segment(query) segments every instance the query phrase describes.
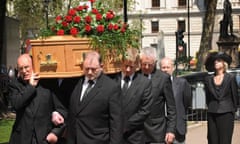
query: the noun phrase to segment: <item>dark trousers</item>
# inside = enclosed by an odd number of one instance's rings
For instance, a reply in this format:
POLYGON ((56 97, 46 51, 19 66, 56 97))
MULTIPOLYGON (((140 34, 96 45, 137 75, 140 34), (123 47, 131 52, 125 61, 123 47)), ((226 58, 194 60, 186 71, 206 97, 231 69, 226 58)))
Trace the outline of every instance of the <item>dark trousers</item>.
POLYGON ((233 132, 234 126, 234 114, 233 112, 229 112, 227 113, 220 114, 212 113, 208 113, 208 131, 207 135, 208 139, 208 144, 231 144, 233 132))
POLYGON ((131 132, 127 133, 124 133, 123 138, 123 144, 145 144, 144 141, 144 132, 141 128, 141 130, 135 130, 131 132))

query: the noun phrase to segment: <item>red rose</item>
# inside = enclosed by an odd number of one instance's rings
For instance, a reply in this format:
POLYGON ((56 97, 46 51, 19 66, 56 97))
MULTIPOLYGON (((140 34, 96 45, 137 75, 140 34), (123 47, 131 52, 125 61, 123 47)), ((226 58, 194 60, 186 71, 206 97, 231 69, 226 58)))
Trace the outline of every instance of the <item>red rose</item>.
POLYGON ((68 12, 69 15, 74 16, 76 15, 76 10, 74 9, 70 9, 68 12))
POLYGON ((81 17, 79 16, 75 16, 73 20, 75 24, 76 23, 79 23, 81 21, 81 17))
POLYGON ((55 18, 56 23, 61 23, 62 19, 62 15, 61 17, 60 15, 55 18))
POLYGON ((108 12, 106 14, 106 19, 109 20, 113 18, 114 16, 112 13, 108 12))
POLYGON ((118 30, 119 27, 118 24, 116 24, 113 26, 114 30, 118 30))
POLYGON ((77 7, 76 9, 77 11, 81 11, 85 8, 81 5, 77 7))
POLYGON ((98 25, 96 29, 98 30, 96 31, 100 33, 104 32, 104 26, 102 25, 98 25))
POLYGON ((72 16, 68 15, 66 17, 65 15, 65 19, 67 22, 71 22, 72 20, 72 16))
POLYGON ((96 20, 98 21, 102 20, 102 15, 98 13, 97 15, 96 13, 96 20))
POLYGON ((94 3, 96 1, 94 0, 88 0, 92 3, 94 3))
POLYGON ((69 24, 65 21, 63 21, 62 24, 63 27, 67 27, 68 25, 69 24))
POLYGON ((114 27, 112 23, 109 23, 108 26, 108 30, 113 30, 113 26, 114 27))
POLYGON ((127 30, 123 27, 121 29, 122 34, 123 33, 127 30))
POLYGON ((70 29, 70 34, 74 36, 76 36, 78 33, 78 29, 74 27, 70 29))
POLYGON ((91 30, 91 26, 87 24, 86 26, 85 24, 85 30, 86 32, 90 32, 91 30))
POLYGON ((98 14, 99 13, 97 9, 96 8, 92 8, 92 13, 94 14, 98 14))
POLYGON ((57 31, 57 35, 64 35, 64 30, 61 29, 57 31))
POLYGON ((86 23, 91 23, 92 19, 91 16, 86 16, 85 19, 86 23))

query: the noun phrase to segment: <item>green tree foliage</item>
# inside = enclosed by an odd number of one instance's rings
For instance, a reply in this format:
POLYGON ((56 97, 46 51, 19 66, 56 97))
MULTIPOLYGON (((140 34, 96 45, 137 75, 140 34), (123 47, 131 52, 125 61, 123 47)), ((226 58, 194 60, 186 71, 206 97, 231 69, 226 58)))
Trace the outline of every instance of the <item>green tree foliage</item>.
POLYGON ((21 38, 24 39, 25 39, 28 30, 36 29, 43 26, 44 24, 44 17, 42 1, 38 0, 33 1, 31 0, 15 0, 14 3, 14 17, 16 17, 20 22, 20 26, 21 38))

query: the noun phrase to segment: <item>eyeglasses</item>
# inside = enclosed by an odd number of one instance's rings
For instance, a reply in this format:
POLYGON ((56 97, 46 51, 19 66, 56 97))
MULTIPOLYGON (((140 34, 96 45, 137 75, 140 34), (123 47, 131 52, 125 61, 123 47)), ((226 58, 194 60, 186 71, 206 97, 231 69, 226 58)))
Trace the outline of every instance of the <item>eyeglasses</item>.
POLYGON ((30 69, 30 66, 28 65, 20 67, 18 67, 18 69, 19 71, 28 70, 30 69))
POLYGON ((84 69, 85 71, 89 71, 96 72, 100 67, 95 68, 85 67, 84 69))

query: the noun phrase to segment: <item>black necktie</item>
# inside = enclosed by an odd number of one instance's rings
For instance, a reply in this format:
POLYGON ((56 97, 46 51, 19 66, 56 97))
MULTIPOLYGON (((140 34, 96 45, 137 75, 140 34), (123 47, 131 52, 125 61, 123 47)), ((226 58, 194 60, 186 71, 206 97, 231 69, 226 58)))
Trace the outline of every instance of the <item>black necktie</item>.
POLYGON ((82 97, 82 101, 85 97, 86 99, 86 97, 92 88, 92 87, 94 83, 94 81, 92 80, 88 80, 88 85, 82 97))
POLYGON ((130 77, 129 76, 125 76, 124 78, 124 82, 122 90, 124 95, 125 95, 128 88, 129 83, 130 79, 130 77))

